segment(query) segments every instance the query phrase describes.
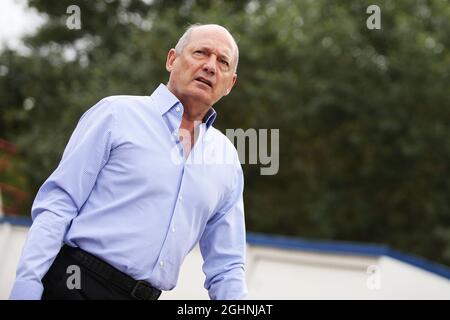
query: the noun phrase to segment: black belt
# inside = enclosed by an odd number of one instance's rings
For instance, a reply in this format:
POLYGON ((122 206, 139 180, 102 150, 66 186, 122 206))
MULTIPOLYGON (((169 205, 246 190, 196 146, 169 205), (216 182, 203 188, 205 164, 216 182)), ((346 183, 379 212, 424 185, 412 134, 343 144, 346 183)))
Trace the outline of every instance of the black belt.
POLYGON ((115 285, 131 295, 134 299, 143 300, 157 300, 161 294, 161 290, 155 288, 145 281, 132 279, 132 277, 118 270, 102 260, 79 248, 75 248, 65 244, 61 250, 63 254, 67 254, 76 260, 80 264, 104 279, 110 283, 115 285))

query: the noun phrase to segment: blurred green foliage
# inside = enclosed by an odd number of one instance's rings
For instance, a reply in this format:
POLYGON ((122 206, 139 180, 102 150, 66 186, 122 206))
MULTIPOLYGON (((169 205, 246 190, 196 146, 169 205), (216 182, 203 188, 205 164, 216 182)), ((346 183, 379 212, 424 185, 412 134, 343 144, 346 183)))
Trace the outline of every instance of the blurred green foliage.
POLYGON ((168 77, 165 67, 166 54, 190 23, 220 23, 233 31, 240 48, 240 60, 237 85, 231 94, 218 103, 217 128, 280 128, 280 172, 273 176, 261 176, 258 165, 244 165, 246 181, 245 197, 247 228, 252 231, 325 239, 382 243, 450 265, 450 104, 449 100, 450 78, 450 7, 447 0, 422 0, 376 1, 381 9, 381 30, 368 30, 366 9, 373 1, 285 0, 263 1, 82 1, 70 0, 58 1, 30 0, 29 5, 48 15, 48 22, 34 35, 24 40, 29 50, 26 54, 4 49, 0 57, 0 136, 17 144, 26 163, 16 174, 27 177, 26 189, 32 196, 58 163, 65 145, 81 114, 102 97, 118 94, 149 95, 160 82, 165 83, 168 77), (82 29, 68 30, 66 8, 74 4, 81 8, 82 29))

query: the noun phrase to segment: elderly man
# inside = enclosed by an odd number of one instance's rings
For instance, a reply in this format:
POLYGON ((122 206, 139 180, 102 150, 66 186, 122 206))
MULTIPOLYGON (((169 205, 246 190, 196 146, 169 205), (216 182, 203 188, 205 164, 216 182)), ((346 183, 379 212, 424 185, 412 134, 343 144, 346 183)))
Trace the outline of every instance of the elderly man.
POLYGON ((238 48, 231 34, 220 25, 195 25, 190 27, 180 39, 176 47, 168 52, 166 67, 170 75, 167 86, 161 84, 150 96, 114 96, 103 99, 87 111, 81 118, 67 145, 59 165, 41 187, 33 203, 32 214, 33 221, 20 260, 10 299, 157 299, 162 291, 175 288, 183 260, 198 242, 204 259, 203 270, 206 276, 205 285, 211 299, 243 299, 247 293, 244 274, 245 254, 245 233, 243 199, 243 175, 236 150, 230 141, 212 126, 217 114, 212 107, 217 101, 230 92, 237 79, 238 48), (208 162, 191 159, 203 159, 208 154, 208 162), (224 162, 223 154, 229 155, 224 162))

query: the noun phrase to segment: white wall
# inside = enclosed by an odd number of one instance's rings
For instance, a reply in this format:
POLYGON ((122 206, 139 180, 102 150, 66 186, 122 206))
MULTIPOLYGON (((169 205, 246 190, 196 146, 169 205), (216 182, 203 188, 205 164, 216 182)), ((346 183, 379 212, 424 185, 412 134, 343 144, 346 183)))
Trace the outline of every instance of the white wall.
POLYGON ((2 222, 0 225, 0 299, 7 299, 9 295, 9 292, 12 287, 15 276, 15 270, 20 257, 21 251, 26 238, 28 228, 13 226, 2 222))
MULTIPOLYGON (((450 281, 447 279, 409 264, 387 257, 367 257, 354 255, 311 252, 298 250, 291 250, 249 245, 247 249, 247 267, 246 274, 249 291, 248 299, 412 299, 450 299, 450 281)), ((27 228, 14 226, 4 223, 0 225, 0 299, 7 299, 14 280, 16 267, 26 235, 27 228)), ((163 292, 161 299, 208 299, 207 291, 203 287, 205 277, 201 269, 202 260, 198 246, 187 257, 182 267, 177 287, 172 292, 163 292)))

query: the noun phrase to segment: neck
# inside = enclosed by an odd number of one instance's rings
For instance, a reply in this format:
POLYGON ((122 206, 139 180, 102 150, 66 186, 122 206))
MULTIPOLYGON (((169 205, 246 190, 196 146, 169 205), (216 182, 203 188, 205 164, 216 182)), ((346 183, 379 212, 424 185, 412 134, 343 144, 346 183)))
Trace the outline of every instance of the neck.
POLYGON ((183 115, 180 127, 180 136, 182 136, 182 143, 185 153, 186 159, 197 140, 199 133, 199 127, 202 122, 201 120, 197 120, 197 118, 192 119, 188 116, 186 112, 183 115))
POLYGON ((179 99, 182 104, 184 109, 183 118, 183 122, 192 122, 199 121, 201 122, 208 111, 212 107, 209 105, 203 104, 197 99, 195 97, 183 95, 173 87, 169 81, 166 86, 169 91, 179 99))
POLYGON ((201 121, 196 118, 193 119, 184 113, 182 119, 181 123, 180 128, 187 130, 191 133, 193 132, 195 128, 196 128, 200 125, 201 121))
POLYGON ((180 128, 186 129, 192 134, 195 128, 197 128, 203 120, 205 116, 208 112, 212 106, 203 105, 198 103, 198 101, 192 101, 188 99, 179 100, 183 103, 184 110, 182 120, 180 128))
POLYGON ((176 90, 168 83, 167 88, 179 99, 183 106, 184 110, 180 127, 179 129, 182 129, 183 135, 188 135, 191 139, 184 139, 185 143, 188 143, 190 147, 193 147, 198 135, 198 128, 211 106, 200 104, 199 101, 191 97, 187 97, 177 94, 176 90), (187 142, 190 141, 190 144, 187 142))
POLYGON ((202 121, 204 117, 211 107, 211 106, 205 104, 201 104, 198 100, 194 99, 190 99, 185 97, 184 98, 179 98, 184 108, 183 118, 185 118, 187 122, 188 121, 193 121, 191 122, 198 121, 202 121))

